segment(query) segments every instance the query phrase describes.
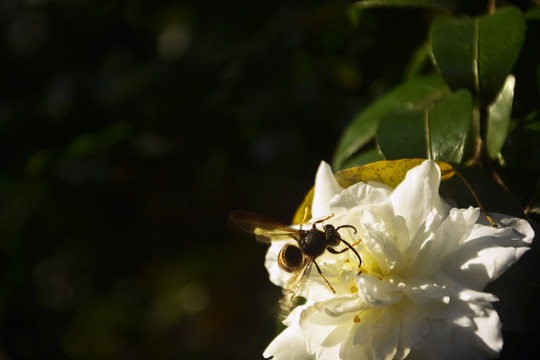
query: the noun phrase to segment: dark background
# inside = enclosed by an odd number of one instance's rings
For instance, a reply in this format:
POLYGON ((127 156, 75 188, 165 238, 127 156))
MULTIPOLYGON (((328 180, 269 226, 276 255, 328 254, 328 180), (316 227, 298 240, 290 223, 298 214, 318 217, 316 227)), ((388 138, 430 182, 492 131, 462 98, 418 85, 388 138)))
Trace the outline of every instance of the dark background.
POLYGON ((3 0, 0 4, 0 158, 0 359, 257 359, 275 334, 274 306, 280 290, 269 282, 263 264, 265 247, 231 233, 225 222, 232 209, 249 209, 287 222, 311 185, 320 160, 331 161, 334 147, 345 125, 364 105, 401 80, 409 57, 424 40, 432 12, 420 10, 371 10, 355 28, 348 17, 348 1, 272 1, 268 2, 204 1, 3 0))

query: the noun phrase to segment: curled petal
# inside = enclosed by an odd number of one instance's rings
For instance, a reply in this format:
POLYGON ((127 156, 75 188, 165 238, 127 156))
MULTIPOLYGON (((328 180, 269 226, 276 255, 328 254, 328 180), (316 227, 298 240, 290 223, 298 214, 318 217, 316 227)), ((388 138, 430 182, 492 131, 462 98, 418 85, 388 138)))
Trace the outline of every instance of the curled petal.
POLYGON ((406 219, 409 232, 412 236, 419 231, 423 231, 430 213, 433 210, 442 215, 446 215, 450 208, 439 195, 440 173, 439 167, 432 161, 428 160, 408 172, 404 180, 394 191, 391 196, 391 200, 395 210, 396 214, 402 216, 406 219))
POLYGON ((320 163, 316 176, 312 207, 312 217, 315 218, 325 217, 331 214, 330 207, 330 203, 333 197, 343 191, 343 189, 339 184, 336 179, 329 164, 324 161, 320 163))
POLYGON ((304 336, 300 329, 296 327, 288 327, 269 344, 263 354, 264 358, 271 358, 275 360, 287 360, 291 359, 300 360, 313 360, 315 356, 308 354, 304 336))
POLYGON ((472 289, 482 289, 491 281, 496 279, 522 256, 528 250, 534 236, 534 232, 528 222, 522 219, 512 218, 498 214, 491 214, 493 219, 503 226, 495 228, 488 225, 478 224, 474 225, 470 234, 460 247, 446 259, 444 266, 449 270, 459 273, 472 289))
POLYGON ((348 211, 352 208, 370 208, 374 206, 389 203, 391 192, 392 194, 392 188, 384 184, 377 183, 369 184, 361 182, 347 188, 339 193, 339 195, 332 199, 331 206, 332 211, 336 213, 340 213, 348 211), (362 204, 359 204, 358 199, 363 199, 362 204))
POLYGON ((366 304, 373 308, 385 308, 401 300, 406 286, 399 277, 393 276, 389 276, 385 277, 381 280, 374 276, 365 274, 362 274, 357 277, 356 282, 359 289, 358 295, 362 300, 366 304))

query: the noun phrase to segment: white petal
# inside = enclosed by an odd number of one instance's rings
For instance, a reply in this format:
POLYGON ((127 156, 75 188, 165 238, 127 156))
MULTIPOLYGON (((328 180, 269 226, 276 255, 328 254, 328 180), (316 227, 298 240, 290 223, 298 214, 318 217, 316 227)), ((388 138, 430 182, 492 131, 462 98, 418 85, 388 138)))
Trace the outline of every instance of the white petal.
POLYGON ((331 326, 339 325, 354 318, 354 313, 367 308, 365 304, 362 303, 358 296, 356 294, 350 295, 336 297, 322 302, 318 302, 308 308, 301 315, 299 323, 302 328, 307 329, 312 325, 331 326))
POLYGON ((460 273, 472 289, 481 290, 491 281, 497 278, 514 263, 529 249, 529 245, 534 237, 534 232, 527 221, 498 214, 490 214, 501 226, 495 228, 489 225, 476 224, 473 228, 471 233, 461 246, 445 261, 445 266, 448 270, 460 273))
POLYGON ((449 294, 444 285, 438 285, 442 282, 435 282, 429 279, 414 278, 410 279, 407 279, 407 287, 404 291, 408 299, 414 303, 418 308, 431 309, 434 311, 438 310, 449 302, 449 294))
POLYGON ((342 191, 344 189, 339 185, 329 164, 323 161, 320 164, 316 175, 312 207, 312 218, 316 218, 325 217, 331 214, 330 207, 330 202, 334 196, 342 191))
POLYGON ((473 318, 476 326, 476 335, 482 340, 485 351, 493 357, 496 357, 498 353, 502 350, 503 340, 501 331, 502 325, 496 311, 491 306, 485 307, 486 316, 473 318))
POLYGON ((358 358, 375 359, 383 359, 388 360, 393 359, 396 354, 399 340, 400 326, 399 316, 393 306, 385 309, 373 309, 362 313, 356 327, 353 331, 353 337, 352 342, 345 342, 346 347, 342 347, 341 354, 343 359, 354 359, 358 358), (357 356, 363 353, 363 357, 357 356))
POLYGON ((357 277, 356 282, 359 290, 358 295, 362 300, 366 304, 373 308, 384 308, 394 304, 401 300, 403 296, 403 290, 405 289, 405 285, 398 276, 386 276, 381 280, 372 275, 362 274, 357 277))
POLYGON ((452 305, 456 308, 448 314, 452 316, 470 316, 469 321, 463 322, 464 318, 458 318, 452 319, 454 325, 448 323, 448 319, 433 319, 429 321, 429 330, 425 337, 425 347, 413 349, 410 354, 411 359, 438 359, 449 360, 456 359, 473 360, 497 357, 502 347, 501 324, 496 312, 489 303, 477 304, 458 301, 452 305))
MULTIPOLYGON (((372 226, 377 224, 374 217, 371 223, 364 223, 363 226, 367 234, 363 238, 363 244, 369 253, 375 260, 378 266, 380 267, 383 274, 391 272, 397 265, 401 263, 402 255, 393 238, 387 233, 386 229, 381 229, 376 226, 372 226)), ((367 210, 364 214, 369 212, 367 210)))
POLYGON ((374 358, 379 359, 389 360, 393 359, 397 351, 400 330, 400 325, 399 316, 393 306, 382 311, 379 319, 377 331, 373 335, 371 342, 374 358))
POLYGON ((468 209, 459 209, 453 208, 445 219, 429 234, 425 234, 426 237, 418 250, 414 245, 406 253, 406 258, 415 258, 416 261, 410 262, 408 268, 400 269, 399 271, 409 274, 409 276, 426 277, 438 271, 441 267, 446 257, 457 249, 470 233, 479 215, 479 210, 472 207, 468 209))
POLYGON ((425 337, 425 346, 420 349, 412 349, 407 359, 422 360, 431 360, 435 359, 440 360, 484 360, 485 354, 477 349, 477 340, 470 331, 464 331, 459 327, 452 328, 443 320, 433 320, 429 322, 429 330, 425 337))
POLYGON ((264 358, 269 358, 273 356, 273 360, 309 360, 314 359, 314 356, 308 354, 306 346, 306 341, 300 329, 294 326, 287 328, 272 341, 263 353, 264 358))
POLYGON ((349 187, 341 192, 332 200, 331 209, 336 213, 344 212, 352 209, 371 208, 372 206, 389 203, 389 198, 392 192, 392 188, 382 183, 370 183, 368 184, 361 182, 349 187))
POLYGON ((342 345, 342 340, 350 336, 349 333, 354 323, 351 316, 340 316, 330 315, 324 311, 326 302, 330 306, 335 306, 339 303, 340 297, 323 303, 315 303, 315 306, 308 306, 302 310, 298 324, 305 334, 305 340, 307 347, 309 353, 315 354, 316 359, 332 360, 338 358, 339 349, 342 345))
POLYGON ((424 337, 428 332, 429 328, 428 321, 421 316, 421 310, 414 304, 405 299, 405 300, 396 305, 400 315, 400 339, 396 354, 396 359, 404 359, 413 348, 423 348, 425 345, 424 337))
POLYGON ((402 216, 406 219, 410 235, 414 236, 417 231, 422 231, 429 214, 433 209, 439 214, 446 214, 450 208, 441 198, 439 194, 440 174, 440 169, 433 161, 427 160, 420 165, 408 171, 406 177, 402 183, 396 188, 391 197, 392 204, 394 205, 395 213, 402 216))

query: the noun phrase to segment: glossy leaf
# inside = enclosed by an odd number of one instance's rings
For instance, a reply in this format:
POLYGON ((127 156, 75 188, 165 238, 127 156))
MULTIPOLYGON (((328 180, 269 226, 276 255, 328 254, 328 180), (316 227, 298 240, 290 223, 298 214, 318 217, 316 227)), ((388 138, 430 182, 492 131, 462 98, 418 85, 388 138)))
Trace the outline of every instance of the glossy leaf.
POLYGON ((390 160, 403 158, 428 157, 426 136, 427 132, 427 121, 428 111, 426 107, 425 109, 416 109, 393 113, 383 119, 380 123, 377 130, 377 143, 385 158, 390 160))
POLYGON ((353 4, 353 6, 362 8, 383 7, 417 7, 440 8, 451 9, 455 8, 457 4, 457 0, 366 0, 362 1, 359 1, 353 4))
POLYGON ((361 166, 378 161, 385 160, 383 156, 377 148, 373 148, 368 150, 360 152, 349 159, 345 162, 343 168, 346 169, 361 166))
MULTIPOLYGON (((377 100, 355 117, 345 130, 338 144, 333 160, 334 169, 342 169, 346 161, 361 150, 364 146, 374 139, 379 121, 391 114, 397 112, 401 112, 407 109, 423 109, 444 98, 450 94, 450 90, 441 77, 437 75, 432 76, 416 77, 403 84, 398 86, 382 97, 377 100)), ((404 157, 402 153, 400 157, 404 157)))
POLYGON ((429 139, 429 147, 432 159, 456 163, 461 163, 464 156, 472 121, 473 108, 472 97, 469 91, 463 89, 437 104, 434 108, 430 110, 428 115, 429 139))
POLYGON ((481 97, 486 103, 490 103, 502 87, 507 77, 510 73, 519 56, 520 52, 525 36, 526 25, 524 16, 520 9, 513 6, 502 8, 493 14, 480 17, 479 24, 478 49, 478 71, 480 91, 481 97))
POLYGON ((486 141, 486 145, 489 156, 493 159, 498 157, 507 137, 510 123, 512 106, 514 92, 515 78, 511 74, 507 79, 502 89, 495 100, 488 108, 487 132, 486 141))
POLYGON ((430 36, 435 62, 450 87, 455 90, 463 87, 478 95, 485 105, 491 103, 511 71, 519 55, 525 34, 525 19, 520 9, 511 5, 500 9, 494 13, 474 18, 465 17, 459 18, 439 18, 433 24, 430 30, 430 36))
POLYGON ((460 18, 442 17, 434 21, 430 30, 430 39, 435 62, 445 80, 452 89, 456 90, 461 88, 465 88, 474 93, 478 93, 477 62, 477 21, 471 18, 465 17, 460 18))
POLYGON ((404 72, 404 78, 408 80, 421 75, 424 70, 430 66, 431 48, 430 43, 423 43, 415 50, 413 54, 409 60, 404 72))
POLYGON ((431 104, 423 109, 418 109, 392 114, 383 119, 379 125, 377 133, 377 139, 379 147, 386 159, 397 159, 403 157, 428 157, 438 160, 460 163, 464 155, 467 138, 472 121, 472 113, 473 107, 472 98, 467 90, 463 89, 435 104, 431 104))

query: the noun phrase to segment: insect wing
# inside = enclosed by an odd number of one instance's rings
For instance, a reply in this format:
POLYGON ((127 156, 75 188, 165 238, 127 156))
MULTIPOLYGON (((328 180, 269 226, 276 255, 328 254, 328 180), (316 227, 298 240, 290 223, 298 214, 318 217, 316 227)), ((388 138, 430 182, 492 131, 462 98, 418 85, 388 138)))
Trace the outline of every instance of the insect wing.
POLYGON ((280 316, 284 318, 288 316, 291 311, 298 303, 299 295, 305 282, 306 276, 310 273, 311 267, 313 263, 313 259, 309 258, 305 258, 305 264, 298 271, 291 275, 291 276, 283 288, 282 297, 279 302, 280 310, 280 316))
POLYGON ((254 234, 257 240, 268 245, 271 241, 280 240, 284 240, 292 238, 298 240, 300 231, 291 227, 281 223, 278 221, 255 213, 244 211, 233 211, 230 216, 231 221, 242 231, 254 234))

